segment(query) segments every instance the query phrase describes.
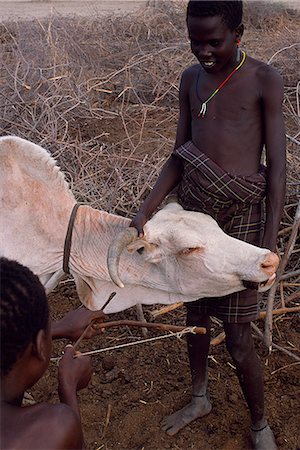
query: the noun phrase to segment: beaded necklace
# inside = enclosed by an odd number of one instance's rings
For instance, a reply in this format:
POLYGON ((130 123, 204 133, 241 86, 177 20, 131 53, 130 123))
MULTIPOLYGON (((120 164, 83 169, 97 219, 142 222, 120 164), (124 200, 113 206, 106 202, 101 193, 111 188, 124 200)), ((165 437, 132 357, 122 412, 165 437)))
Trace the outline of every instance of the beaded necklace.
POLYGON ((202 103, 201 108, 198 114, 199 119, 200 118, 202 118, 205 116, 207 109, 207 104, 222 88, 229 80, 238 69, 244 64, 246 57, 246 55, 244 51, 242 51, 242 57, 241 61, 237 66, 228 76, 218 87, 209 97, 207 100, 202 103))

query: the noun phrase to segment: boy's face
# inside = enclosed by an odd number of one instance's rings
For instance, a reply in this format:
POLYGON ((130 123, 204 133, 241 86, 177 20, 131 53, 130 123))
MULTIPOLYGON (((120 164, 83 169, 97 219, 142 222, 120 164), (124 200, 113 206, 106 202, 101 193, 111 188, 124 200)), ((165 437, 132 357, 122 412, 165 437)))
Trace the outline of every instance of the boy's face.
POLYGON ((206 72, 211 73, 216 73, 225 68, 236 65, 236 45, 239 34, 238 30, 231 31, 227 25, 223 21, 221 16, 203 17, 198 17, 188 16, 187 20, 187 24, 192 53, 193 53, 206 72))

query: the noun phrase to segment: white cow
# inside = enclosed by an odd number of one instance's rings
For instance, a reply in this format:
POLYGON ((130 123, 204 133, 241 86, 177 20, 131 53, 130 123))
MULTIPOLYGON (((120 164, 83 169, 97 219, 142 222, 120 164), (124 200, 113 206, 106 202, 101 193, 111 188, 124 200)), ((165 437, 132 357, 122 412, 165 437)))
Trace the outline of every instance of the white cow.
MULTIPOLYGON (((104 311, 108 313, 120 311, 139 303, 143 304, 184 302, 207 296, 223 295, 244 289, 242 281, 264 282, 275 274, 278 262, 278 257, 267 249, 261 249, 225 235, 212 218, 201 213, 185 211, 177 204, 169 204, 155 215, 145 226, 145 238, 126 243, 128 250, 123 250, 124 244, 117 243, 117 255, 114 249, 110 252, 109 262, 114 266, 110 271, 116 283, 124 288, 118 287, 111 280, 106 264, 108 248, 120 231, 127 231, 131 220, 83 205, 79 207, 74 225, 69 267, 76 284, 78 294, 82 303, 90 309, 100 309, 112 291, 118 293, 104 311)), ((19 137, 0 137, 0 255, 21 262, 37 274, 48 292, 56 286, 63 275, 63 248, 70 215, 76 201, 61 171, 47 151, 39 146, 19 137)))

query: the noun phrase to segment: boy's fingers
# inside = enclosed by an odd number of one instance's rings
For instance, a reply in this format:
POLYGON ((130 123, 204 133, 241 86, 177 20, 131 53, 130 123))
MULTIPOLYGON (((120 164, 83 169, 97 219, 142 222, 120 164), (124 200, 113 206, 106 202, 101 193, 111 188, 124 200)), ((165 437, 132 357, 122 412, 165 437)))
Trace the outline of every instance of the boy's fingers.
POLYGON ((63 355, 67 355, 74 356, 75 352, 75 351, 74 347, 70 344, 67 344, 64 349, 63 353, 65 354, 63 355))
POLYGON ((97 310, 99 311, 93 311, 92 318, 95 319, 108 319, 108 316, 101 310, 97 310))

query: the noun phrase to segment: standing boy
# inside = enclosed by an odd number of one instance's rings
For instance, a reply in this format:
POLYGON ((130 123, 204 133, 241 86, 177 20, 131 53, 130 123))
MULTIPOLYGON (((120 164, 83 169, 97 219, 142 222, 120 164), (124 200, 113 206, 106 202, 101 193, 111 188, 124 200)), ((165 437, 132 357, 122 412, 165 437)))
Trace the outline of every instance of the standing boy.
POLYGON ((106 316, 100 311, 92 313, 84 309, 71 312, 63 319, 51 327, 49 319, 48 304, 44 289, 38 278, 29 269, 14 261, 0 258, 0 279, 1 283, 0 298, 1 338, 1 393, 0 404, 1 430, 0 447, 6 450, 11 449, 38 449, 42 450, 51 449, 83 449, 83 439, 80 415, 76 392, 87 386, 91 377, 92 369, 90 358, 85 356, 74 358, 75 352, 72 346, 67 346, 59 365, 58 374, 58 390, 61 403, 57 404, 40 403, 30 406, 22 407, 22 402, 25 391, 33 386, 41 377, 48 367, 50 358, 52 337, 66 337, 76 339, 87 325, 95 318, 102 319, 106 316))
MULTIPOLYGON (((188 68, 183 72, 179 92, 180 112, 174 151, 165 164, 153 190, 144 202, 131 224, 143 235, 143 226, 168 193, 176 187, 180 204, 186 209, 204 212, 213 216, 227 234, 274 251, 285 195, 285 135, 282 111, 283 83, 281 76, 271 67, 252 58, 239 48, 244 28, 242 22, 242 1, 212 1, 190 0, 187 9, 187 25, 192 51, 199 63, 188 68), (267 168, 262 167, 260 163, 264 146, 266 151, 267 168), (265 222, 262 214, 264 197, 266 211, 265 222)), ((262 371, 259 359, 255 351, 251 331, 251 321, 256 319, 258 314, 257 292, 250 288, 241 292, 217 299, 204 299, 187 305, 187 326, 195 325, 210 328, 210 315, 214 315, 223 321, 227 348, 235 364, 239 381, 251 415, 251 436, 254 449, 276 449, 275 439, 264 415, 264 395, 262 371)), ((212 407, 207 389, 207 361, 210 337, 209 332, 205 335, 188 335, 188 347, 193 387, 191 403, 165 419, 162 427, 168 434, 173 435, 190 422, 209 413, 212 407)))

